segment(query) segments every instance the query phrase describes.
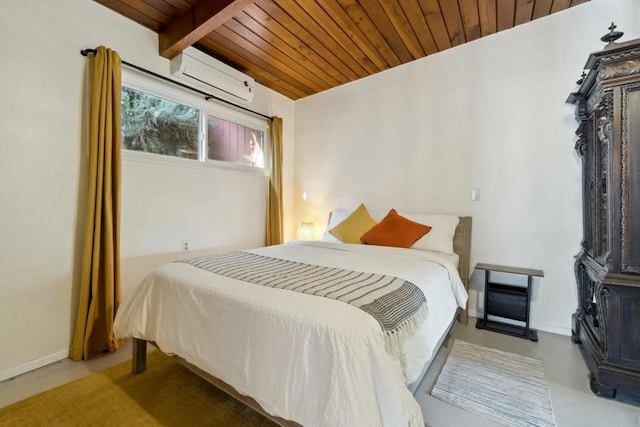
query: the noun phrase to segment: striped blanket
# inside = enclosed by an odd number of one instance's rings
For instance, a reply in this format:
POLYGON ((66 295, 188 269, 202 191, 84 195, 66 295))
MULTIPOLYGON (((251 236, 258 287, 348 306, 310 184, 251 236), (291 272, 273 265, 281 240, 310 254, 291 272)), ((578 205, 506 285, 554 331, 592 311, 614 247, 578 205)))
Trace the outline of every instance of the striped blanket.
POLYGON ((392 276, 346 270, 338 268, 326 267, 259 255, 247 252, 232 252, 221 255, 211 255, 180 260, 175 262, 185 263, 219 275, 255 284, 304 293, 338 300, 356 306, 370 315, 378 322, 386 337, 386 346, 388 351, 396 351, 402 342, 412 335, 426 317, 426 299, 422 291, 411 282, 392 276))

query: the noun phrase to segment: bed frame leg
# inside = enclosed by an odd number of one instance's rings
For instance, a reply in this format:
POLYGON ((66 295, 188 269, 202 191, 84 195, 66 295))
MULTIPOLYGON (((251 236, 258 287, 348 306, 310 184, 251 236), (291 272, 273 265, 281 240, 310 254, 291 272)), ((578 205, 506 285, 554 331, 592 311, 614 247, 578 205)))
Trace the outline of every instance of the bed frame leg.
POLYGON ((142 339, 133 338, 132 361, 132 370, 133 374, 138 374, 144 372, 146 368, 147 341, 142 339))
POLYGON ((466 309, 464 309, 459 311, 458 318, 459 323, 464 325, 468 324, 468 310, 466 309))

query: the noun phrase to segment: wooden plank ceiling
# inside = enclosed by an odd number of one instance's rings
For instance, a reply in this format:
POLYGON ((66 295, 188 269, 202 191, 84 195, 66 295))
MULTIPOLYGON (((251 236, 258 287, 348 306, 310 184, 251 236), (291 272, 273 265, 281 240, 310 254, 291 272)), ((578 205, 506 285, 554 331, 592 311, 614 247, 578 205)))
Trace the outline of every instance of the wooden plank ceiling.
POLYGON ((158 33, 159 53, 169 59, 191 44, 251 76, 258 82, 294 100, 361 78, 566 9, 588 1, 587 0, 236 0, 94 0, 158 33))

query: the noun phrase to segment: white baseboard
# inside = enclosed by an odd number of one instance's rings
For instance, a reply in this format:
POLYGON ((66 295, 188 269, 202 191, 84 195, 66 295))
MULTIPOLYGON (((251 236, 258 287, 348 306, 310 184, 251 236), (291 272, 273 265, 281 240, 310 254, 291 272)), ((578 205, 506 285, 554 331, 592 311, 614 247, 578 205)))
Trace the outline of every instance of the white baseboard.
POLYGON ((530 326, 534 329, 547 332, 565 336, 571 336, 571 328, 564 328, 552 325, 535 323, 530 326))
MULTIPOLYGON (((530 328, 542 331, 556 334, 566 336, 571 336, 571 328, 564 328, 552 325, 541 323, 531 323, 530 328)), ((469 310, 469 317, 481 318, 483 317, 483 313, 469 310)))
MULTIPOLYGON (((69 357, 69 350, 67 349, 53 354, 4 371, 0 372, 0 381, 6 380, 36 369, 69 357)), ((531 325, 532 328, 547 332, 553 333, 566 336, 571 336, 571 328, 563 328, 551 325, 535 323, 531 325)), ((469 310, 469 316, 479 318, 484 314, 469 310)))
POLYGON ((69 357, 69 349, 67 349, 33 361, 15 367, 4 371, 0 372, 0 381, 6 380, 36 369, 69 357))

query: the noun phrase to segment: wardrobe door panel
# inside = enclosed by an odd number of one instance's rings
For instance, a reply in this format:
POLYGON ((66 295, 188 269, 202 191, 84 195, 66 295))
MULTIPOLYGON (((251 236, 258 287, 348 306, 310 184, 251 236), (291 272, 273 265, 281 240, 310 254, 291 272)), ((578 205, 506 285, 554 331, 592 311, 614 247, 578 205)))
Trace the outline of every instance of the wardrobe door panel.
POLYGON ((640 273, 640 83, 623 87, 623 98, 622 148, 623 158, 623 191, 622 200, 627 205, 622 207, 623 212, 622 245, 622 267, 624 272, 635 273, 640 273))

